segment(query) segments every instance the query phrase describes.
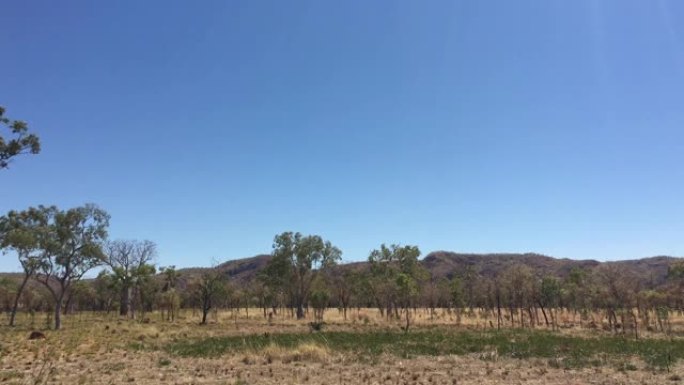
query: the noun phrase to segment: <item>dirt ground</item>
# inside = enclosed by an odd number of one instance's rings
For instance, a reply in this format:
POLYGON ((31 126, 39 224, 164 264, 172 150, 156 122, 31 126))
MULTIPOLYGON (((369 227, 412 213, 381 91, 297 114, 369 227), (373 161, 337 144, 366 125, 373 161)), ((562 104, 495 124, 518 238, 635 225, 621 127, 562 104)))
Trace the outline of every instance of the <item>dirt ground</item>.
MULTIPOLYGON (((243 311, 239 316, 227 312, 213 317, 212 324, 200 327, 190 310, 174 322, 166 322, 154 314, 148 324, 95 314, 83 314, 68 316, 62 331, 45 331, 46 339, 28 341, 29 331, 41 329, 29 327, 29 319, 21 319, 17 328, 0 327, 0 383, 17 384, 117 384, 121 383, 156 384, 445 384, 671 384, 684 383, 684 364, 678 363, 669 371, 653 371, 637 360, 632 361, 634 370, 622 371, 610 366, 592 368, 565 370, 542 359, 514 359, 482 354, 401 359, 393 356, 382 356, 376 363, 361 362, 354 357, 316 347, 304 347, 297 352, 283 350, 227 354, 219 358, 182 358, 154 348, 179 339, 280 331, 309 333, 307 321, 297 321, 286 318, 276 318, 270 324, 253 308, 248 319, 243 311), (133 344, 142 344, 152 348, 142 350, 133 348, 133 344)), ((335 310, 326 313, 329 330, 369 330, 375 328, 398 328, 399 324, 389 323, 370 310, 363 310, 346 321, 335 310)), ((416 319, 417 326, 441 322, 443 327, 454 327, 448 316, 436 321, 426 313, 416 319)), ((478 327, 478 320, 471 320, 467 327, 478 327)), ((586 333, 586 331, 568 329, 567 333, 586 333)))

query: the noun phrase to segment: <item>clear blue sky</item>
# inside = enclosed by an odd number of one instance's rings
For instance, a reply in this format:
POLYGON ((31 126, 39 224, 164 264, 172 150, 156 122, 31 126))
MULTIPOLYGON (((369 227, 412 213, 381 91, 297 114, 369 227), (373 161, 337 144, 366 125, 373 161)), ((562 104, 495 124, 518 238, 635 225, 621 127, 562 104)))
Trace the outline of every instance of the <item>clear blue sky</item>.
MULTIPOLYGON (((677 1, 576 0, 572 1, 270 1, 16 1, 4 1, 0 13, 0 102, 12 117, 24 119, 42 137, 43 153, 17 159, 9 171, 0 171, 0 213, 43 203, 67 208, 88 202, 97 203, 111 214, 111 238, 149 239, 158 243, 161 265, 193 266, 269 252, 274 234, 288 230, 319 234, 343 249, 345 261, 366 259, 369 251, 383 243, 418 244, 424 253, 440 249, 469 252, 537 252, 569 258, 622 259, 665 254, 684 255, 684 3, 677 1)), ((0 263, 0 270, 19 268, 8 255, 0 263)))

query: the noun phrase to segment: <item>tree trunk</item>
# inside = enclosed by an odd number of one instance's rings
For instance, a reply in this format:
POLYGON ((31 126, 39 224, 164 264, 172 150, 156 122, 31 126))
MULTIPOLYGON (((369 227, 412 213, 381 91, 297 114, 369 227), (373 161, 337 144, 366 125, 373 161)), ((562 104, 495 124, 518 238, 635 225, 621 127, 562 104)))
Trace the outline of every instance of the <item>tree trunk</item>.
POLYGON ((20 298, 23 291, 27 283, 30 276, 29 274, 25 274, 24 278, 18 290, 16 295, 10 317, 9 326, 15 326, 15 320, 20 298))
POLYGON ((498 293, 497 294, 496 298, 497 302, 497 330, 499 330, 501 328, 502 318, 501 306, 500 301, 500 297, 498 293))
POLYGON ((62 292, 56 300, 55 304, 54 313, 55 330, 60 330, 61 328, 61 314, 62 314, 61 310, 63 303, 64 298, 64 294, 62 292))
POLYGON ((203 312, 201 324, 204 325, 206 324, 207 315, 208 315, 210 308, 211 307, 203 306, 202 309, 202 314, 203 312))
POLYGON ((547 327, 549 326, 549 322, 544 307, 540 301, 539 303, 538 303, 543 315, 547 327))
POLYGON ((298 320, 304 318, 304 311, 302 301, 298 301, 297 304, 296 313, 296 317, 298 320))
POLYGON ((121 291, 120 296, 120 304, 119 315, 124 317, 128 316, 129 309, 130 307, 130 288, 128 285, 124 285, 124 286, 121 291))

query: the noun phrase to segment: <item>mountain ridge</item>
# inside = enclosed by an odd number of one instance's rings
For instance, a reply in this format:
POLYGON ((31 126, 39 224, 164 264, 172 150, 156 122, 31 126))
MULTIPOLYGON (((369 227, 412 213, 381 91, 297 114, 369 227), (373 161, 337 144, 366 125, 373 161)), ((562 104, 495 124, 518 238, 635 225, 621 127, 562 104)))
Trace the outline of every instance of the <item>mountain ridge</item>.
MULTIPOLYGON (((661 255, 636 259, 613 261, 600 261, 589 259, 578 260, 566 258, 559 258, 537 253, 462 253, 441 250, 428 253, 420 261, 421 265, 435 278, 445 278, 450 279, 468 269, 472 270, 476 273, 488 278, 495 276, 514 264, 520 264, 530 267, 536 275, 553 275, 563 279, 575 268, 588 270, 603 265, 615 265, 627 270, 644 281, 656 286, 665 282, 667 278, 667 273, 671 263, 682 259, 681 257, 665 256, 661 255)), ((244 283, 256 278, 257 274, 266 266, 271 257, 270 254, 260 254, 252 257, 230 260, 217 265, 218 269, 224 272, 228 278, 237 283, 244 283)), ((363 270, 368 268, 368 261, 356 261, 339 264, 342 269, 350 268, 363 270)), ((178 269, 180 274, 188 277, 200 274, 210 268, 202 267, 178 269)))

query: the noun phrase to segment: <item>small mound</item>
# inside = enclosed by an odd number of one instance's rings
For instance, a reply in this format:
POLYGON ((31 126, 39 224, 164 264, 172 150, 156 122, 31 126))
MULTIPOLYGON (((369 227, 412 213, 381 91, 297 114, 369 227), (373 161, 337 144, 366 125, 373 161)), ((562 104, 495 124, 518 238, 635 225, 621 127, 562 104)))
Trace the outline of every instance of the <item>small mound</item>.
POLYGON ((45 334, 39 331, 32 331, 28 338, 29 340, 46 339, 46 338, 45 334))

